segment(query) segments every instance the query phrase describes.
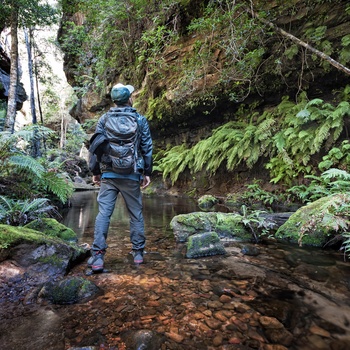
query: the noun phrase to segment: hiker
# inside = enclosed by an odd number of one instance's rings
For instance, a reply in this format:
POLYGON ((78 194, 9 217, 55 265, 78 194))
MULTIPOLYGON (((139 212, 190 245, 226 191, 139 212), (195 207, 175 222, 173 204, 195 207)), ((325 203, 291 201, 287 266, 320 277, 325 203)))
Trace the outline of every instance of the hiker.
POLYGON ((116 105, 98 119, 95 132, 90 141, 89 151, 95 159, 94 166, 92 170, 94 184, 101 185, 97 199, 99 206, 99 212, 96 218, 94 233, 94 241, 91 248, 91 256, 88 260, 88 266, 95 272, 102 272, 104 268, 104 257, 108 246, 106 242, 110 221, 119 193, 123 196, 130 218, 130 237, 133 257, 136 264, 143 263, 143 257, 145 242, 142 196, 141 190, 147 187, 150 183, 150 177, 152 170, 152 140, 148 123, 145 117, 141 115, 132 107, 133 103, 131 95, 134 91, 134 87, 130 85, 124 85, 119 83, 111 89, 111 98, 116 105))

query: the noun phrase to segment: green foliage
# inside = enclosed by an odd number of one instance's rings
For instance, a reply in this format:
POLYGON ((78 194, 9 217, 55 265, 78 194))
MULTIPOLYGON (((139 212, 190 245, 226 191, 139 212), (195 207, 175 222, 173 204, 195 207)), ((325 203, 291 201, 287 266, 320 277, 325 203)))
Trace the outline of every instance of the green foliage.
POLYGON ((163 173, 163 178, 170 176, 173 184, 175 183, 181 173, 185 170, 188 165, 188 163, 192 158, 191 153, 189 149, 187 149, 185 145, 176 146, 165 152, 164 158, 163 158, 156 163, 156 165, 163 173))
POLYGON ((350 174, 344 170, 336 169, 332 168, 322 173, 321 176, 312 175, 304 177, 310 180, 310 182, 308 185, 299 185, 291 187, 287 192, 294 196, 303 203, 309 203, 332 194, 343 193, 348 193, 350 190, 350 174))
POLYGON ((309 28, 305 31, 305 35, 307 39, 311 40, 313 42, 317 42, 321 41, 322 38, 324 38, 327 28, 326 26, 320 26, 316 28, 309 28))
POLYGON ((95 118, 86 120, 83 124, 81 124, 82 129, 87 133, 95 130, 96 125, 99 118, 97 117, 95 118))
POLYGON ((64 146, 64 150, 69 153, 78 155, 84 142, 86 139, 86 134, 83 129, 81 125, 78 123, 74 123, 69 126, 66 136, 66 140, 64 146))
POLYGON ((64 50, 67 55, 84 55, 83 45, 88 38, 84 25, 77 25, 73 22, 69 21, 65 21, 63 29, 65 34, 62 38, 61 44, 61 48, 64 50))
POLYGON ((24 0, 2 0, 1 4, 0 19, 0 25, 2 24, 10 26, 11 17, 11 13, 15 12, 17 13, 18 21, 20 27, 26 27, 43 26, 52 24, 57 22, 59 18, 59 11, 55 7, 51 5, 47 2, 40 1, 24 0))
POLYGON ((270 192, 266 191, 261 188, 259 184, 260 180, 256 180, 251 184, 246 185, 247 189, 242 195, 241 198, 244 202, 250 205, 252 205, 256 203, 256 202, 260 202, 266 205, 271 207, 272 204, 277 202, 281 199, 278 196, 270 192))
POLYGON ((177 33, 170 29, 165 25, 159 24, 143 32, 140 41, 140 47, 138 59, 140 65, 144 65, 146 64, 149 70, 149 74, 154 74, 155 72, 159 72, 166 67, 163 67, 165 60, 163 55, 159 55, 165 48, 168 45, 174 41, 178 39, 177 33))
POLYGON ((344 250, 344 254, 348 254, 349 259, 350 257, 350 232, 345 232, 343 233, 344 241, 342 244, 341 250, 342 249, 344 250))
POLYGON ((268 234, 273 227, 272 223, 267 220, 263 215, 266 212, 258 210, 249 211, 245 205, 242 205, 241 210, 241 216, 242 222, 244 226, 248 227, 255 241, 255 242, 259 242, 259 238, 268 234))
POLYGON ((342 48, 340 52, 340 62, 343 64, 350 62, 350 34, 345 36, 344 36, 341 41, 342 48))
POLYGON ((242 101, 249 93, 252 81, 265 53, 264 45, 259 41, 261 37, 259 23, 249 16, 247 10, 242 10, 245 4, 224 0, 210 1, 201 15, 193 19, 187 28, 190 34, 196 37, 191 54, 186 55, 183 60, 181 70, 177 78, 180 82, 177 89, 177 98, 180 100, 187 97, 189 91, 197 90, 197 83, 201 88, 202 92, 210 89, 210 84, 206 84, 206 77, 214 75, 222 85, 232 90, 230 93, 232 101, 242 101), (218 55, 225 57, 224 65, 218 65, 218 55))
MULTIPOLYGON (((0 176, 1 194, 5 194, 9 197, 19 199, 33 199, 40 197, 52 195, 63 203, 65 203, 71 195, 73 191, 73 186, 70 178, 62 178, 61 174, 50 171, 42 163, 42 159, 38 158, 36 159, 30 156, 26 146, 28 141, 34 134, 29 130, 21 130, 13 134, 6 132, 0 132, 0 176)), ((50 135, 53 132, 46 128, 41 128, 44 134, 50 135)))
POLYGON ((25 200, 17 200, 9 198, 4 196, 0 196, 0 223, 15 226, 22 226, 36 219, 51 216, 53 215, 58 216, 58 212, 56 210, 53 206, 49 204, 49 200, 45 198, 36 198, 32 200, 27 199, 25 200))
POLYGON ((325 156, 323 156, 322 160, 323 161, 318 164, 318 168, 322 171, 328 170, 328 169, 337 167, 341 169, 350 170, 350 142, 347 140, 343 140, 340 145, 339 147, 334 147, 331 149, 329 151, 325 156))
MULTIPOLYGON (((236 115, 236 119, 241 115, 240 121, 231 121, 213 130, 212 135, 189 148, 184 146, 177 146, 167 151, 162 159, 159 159, 157 164, 164 177, 170 175, 174 183, 182 171, 186 168, 193 173, 204 169, 210 174, 214 174, 220 166, 225 165, 228 171, 232 171, 239 165, 243 163, 250 169, 263 157, 269 158, 265 167, 270 171, 271 181, 275 183, 282 182, 290 186, 296 183, 299 177, 316 174, 318 170, 312 161, 312 156, 332 146, 338 139, 344 127, 344 119, 350 115, 350 104, 346 100, 335 106, 320 99, 307 100, 306 95, 302 94, 298 103, 291 102, 287 97, 273 110, 266 111, 260 115, 256 112, 236 115)), ((347 152, 350 146, 346 140, 341 145, 339 155, 336 149, 330 150, 320 165, 320 170, 334 165, 346 167, 350 159, 347 152)))

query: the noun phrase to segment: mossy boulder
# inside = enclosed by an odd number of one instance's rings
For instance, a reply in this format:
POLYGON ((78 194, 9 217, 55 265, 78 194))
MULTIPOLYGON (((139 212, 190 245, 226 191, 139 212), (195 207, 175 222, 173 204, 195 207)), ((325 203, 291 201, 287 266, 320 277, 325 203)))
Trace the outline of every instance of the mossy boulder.
POLYGON ((171 220, 170 225, 173 230, 175 238, 178 242, 186 242, 189 236, 199 233, 210 232, 216 232, 220 238, 225 238, 245 241, 249 241, 252 237, 250 232, 247 230, 242 222, 242 216, 236 213, 202 212, 192 212, 194 213, 182 214, 176 216, 171 220))
POLYGON ((226 253, 225 249, 217 233, 215 232, 207 232, 193 235, 188 238, 187 247, 186 258, 195 258, 207 256, 217 255, 221 255, 226 253))
POLYGON ((99 292, 99 288, 92 282, 81 277, 72 276, 58 281, 51 281, 45 284, 42 288, 39 293, 39 298, 42 298, 48 300, 54 304, 71 304, 76 303, 89 298, 99 292))
POLYGON ((28 275, 32 276, 36 276, 36 278, 44 281, 51 277, 63 275, 67 273, 69 267, 77 261, 85 257, 87 253, 85 248, 79 246, 73 242, 67 242, 57 237, 51 237, 41 232, 25 227, 16 227, 8 225, 0 225, 0 263, 5 260, 10 260, 15 261, 17 265, 26 269, 28 275))
POLYGON ((310 246, 321 247, 332 239, 337 234, 350 225, 348 208, 345 212, 343 209, 350 205, 350 194, 334 194, 317 200, 302 207, 289 217, 289 219, 276 231, 276 238, 277 238, 301 245, 306 245, 310 246))
POLYGON ((42 219, 35 220, 24 226, 25 228, 29 228, 43 233, 48 236, 57 237, 65 241, 72 242, 77 242, 77 236, 75 232, 71 229, 60 223, 56 220, 52 218, 44 218, 42 219))
POLYGON ((48 238, 40 232, 34 230, 26 227, 18 227, 2 224, 0 224, 0 250, 2 251, 13 246, 21 243, 22 242, 31 242, 42 243, 47 242, 48 238))
POLYGON ((205 211, 209 210, 215 206, 219 201, 215 196, 209 195, 202 195, 198 200, 198 205, 200 209, 205 211))

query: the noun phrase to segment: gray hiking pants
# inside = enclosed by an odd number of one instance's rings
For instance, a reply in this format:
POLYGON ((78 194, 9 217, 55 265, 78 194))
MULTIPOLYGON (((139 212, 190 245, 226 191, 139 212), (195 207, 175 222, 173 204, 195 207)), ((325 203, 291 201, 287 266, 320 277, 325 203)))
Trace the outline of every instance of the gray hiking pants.
POLYGON ((105 250, 107 247, 106 239, 107 239, 111 216, 113 213, 119 192, 124 198, 130 219, 130 238, 133 250, 142 250, 145 246, 144 221, 143 216, 142 194, 140 188, 140 184, 138 181, 127 179, 106 178, 101 180, 101 187, 97 199, 99 206, 99 212, 96 218, 95 222, 94 241, 92 246, 92 250, 105 250))

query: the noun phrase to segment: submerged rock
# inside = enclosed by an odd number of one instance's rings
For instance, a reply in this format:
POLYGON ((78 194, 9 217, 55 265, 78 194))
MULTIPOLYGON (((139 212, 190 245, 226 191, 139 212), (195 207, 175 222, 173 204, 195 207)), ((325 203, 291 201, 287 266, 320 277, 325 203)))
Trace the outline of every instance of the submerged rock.
POLYGON ((194 258, 206 256, 219 255, 226 254, 225 249, 219 237, 216 232, 205 232, 207 233, 197 234, 190 236, 188 240, 187 247, 186 258, 194 258))
POLYGON ((145 329, 133 331, 132 330, 122 333, 121 336, 128 350, 157 350, 161 349, 161 346, 164 341, 164 337, 156 332, 151 330, 145 329))
POLYGON ((260 254, 260 250, 255 246, 251 245, 244 245, 241 250, 242 254, 252 256, 256 256, 260 254))
POLYGON ((73 276, 62 280, 49 282, 45 284, 38 294, 40 298, 46 299, 55 304, 73 304, 91 297, 99 292, 99 288, 95 284, 90 281, 80 277, 75 277, 73 276))

